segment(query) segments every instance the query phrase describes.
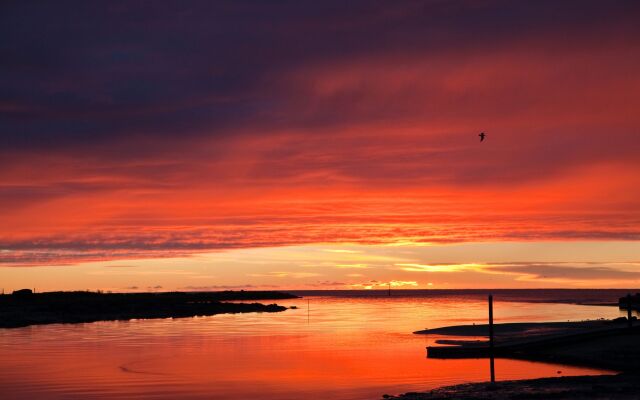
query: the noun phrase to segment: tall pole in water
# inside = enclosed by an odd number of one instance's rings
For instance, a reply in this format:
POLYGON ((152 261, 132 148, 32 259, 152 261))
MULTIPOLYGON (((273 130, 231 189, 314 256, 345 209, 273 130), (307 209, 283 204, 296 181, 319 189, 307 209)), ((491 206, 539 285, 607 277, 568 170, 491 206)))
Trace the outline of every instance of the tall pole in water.
POLYGON ((632 297, 630 293, 627 296, 627 312, 628 328, 631 329, 632 327, 632 312, 631 305, 632 297))
POLYGON ((490 366, 491 384, 495 384, 495 377, 494 354, 494 340, 493 317, 493 296, 489 294, 488 298, 489 312, 489 339, 490 361, 490 366))

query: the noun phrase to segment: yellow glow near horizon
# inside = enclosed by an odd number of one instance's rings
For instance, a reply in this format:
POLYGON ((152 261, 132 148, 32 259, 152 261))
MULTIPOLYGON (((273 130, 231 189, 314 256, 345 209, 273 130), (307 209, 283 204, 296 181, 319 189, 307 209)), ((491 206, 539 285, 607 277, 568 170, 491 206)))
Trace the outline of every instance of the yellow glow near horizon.
POLYGON ((146 291, 188 290, 263 289, 330 289, 379 288, 391 282, 393 287, 416 288, 472 288, 493 287, 497 288, 574 287, 632 287, 640 284, 639 262, 640 244, 636 242, 530 242, 526 243, 471 243, 433 246, 397 247, 366 245, 319 245, 242 249, 197 254, 186 257, 91 262, 68 266, 0 267, 0 282, 6 292, 27 287, 42 290, 81 290, 146 291))
POLYGON ((468 264, 452 264, 434 265, 430 265, 410 263, 399 263, 395 266, 401 267, 400 269, 404 271, 417 272, 456 272, 464 270, 476 270, 481 269, 483 265, 474 263, 468 264))

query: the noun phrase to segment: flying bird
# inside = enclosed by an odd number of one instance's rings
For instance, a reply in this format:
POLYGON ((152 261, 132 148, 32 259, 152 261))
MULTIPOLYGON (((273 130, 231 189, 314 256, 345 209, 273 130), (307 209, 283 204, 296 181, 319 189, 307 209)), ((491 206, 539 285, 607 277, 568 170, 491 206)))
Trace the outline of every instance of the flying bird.
POLYGON ((479 135, 480 139, 480 142, 484 141, 484 140, 486 136, 487 135, 483 132, 482 131, 479 135))

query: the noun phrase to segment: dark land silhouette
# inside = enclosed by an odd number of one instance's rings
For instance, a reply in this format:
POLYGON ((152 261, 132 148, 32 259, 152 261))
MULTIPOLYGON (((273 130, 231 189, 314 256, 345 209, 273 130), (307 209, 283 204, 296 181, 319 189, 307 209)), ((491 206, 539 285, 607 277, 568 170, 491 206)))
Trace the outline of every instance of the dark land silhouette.
MULTIPOLYGON (((629 328, 625 317, 614 320, 604 320, 577 322, 531 323, 511 323, 495 325, 495 346, 493 350, 494 357, 498 357, 557 362, 622 371, 640 370, 640 346, 635 345, 640 338, 640 326, 629 328)), ((438 339, 436 343, 445 346, 431 346, 427 348, 428 357, 445 359, 490 357, 491 351, 485 340, 438 339)), ((422 334, 430 334, 479 337, 486 335, 487 325, 476 325, 472 326, 456 326, 416 332, 422 334)))
POLYGON ((161 318, 175 318, 212 315, 226 313, 265 312, 276 312, 283 311, 287 308, 276 304, 246 303, 232 303, 224 301, 239 301, 291 299, 298 297, 287 293, 271 291, 185 292, 145 293, 106 293, 82 291, 33 293, 30 289, 22 289, 10 295, 0 295, 0 328, 15 328, 41 324, 64 323, 80 323, 101 321, 161 318))

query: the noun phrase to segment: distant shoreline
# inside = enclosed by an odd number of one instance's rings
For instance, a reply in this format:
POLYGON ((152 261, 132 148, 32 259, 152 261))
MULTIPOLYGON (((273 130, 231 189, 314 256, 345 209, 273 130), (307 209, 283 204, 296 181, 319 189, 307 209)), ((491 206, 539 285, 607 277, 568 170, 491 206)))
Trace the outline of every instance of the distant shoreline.
POLYGON ((144 293, 57 292, 32 293, 31 290, 25 289, 10 295, 0 295, 0 328, 17 328, 35 325, 62 323, 87 323, 92 322, 139 319, 180 318, 199 316, 208 316, 227 313, 268 312, 279 312, 287 308, 276 304, 246 303, 230 303, 225 301, 276 300, 298 298, 288 293, 269 291, 182 292, 144 293))
POLYGON ((385 298, 420 297, 424 298, 455 297, 485 301, 488 295, 493 295, 496 302, 507 302, 563 304, 604 307, 619 307, 618 299, 630 293, 636 293, 639 289, 618 289, 582 289, 560 288, 512 289, 403 289, 375 288, 377 289, 347 289, 333 290, 329 289, 299 290, 287 290, 287 292, 303 297, 326 296, 357 298, 385 298))

